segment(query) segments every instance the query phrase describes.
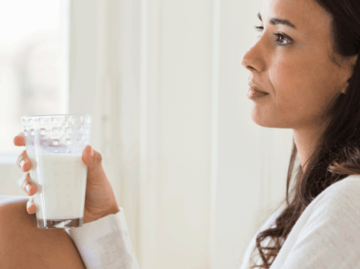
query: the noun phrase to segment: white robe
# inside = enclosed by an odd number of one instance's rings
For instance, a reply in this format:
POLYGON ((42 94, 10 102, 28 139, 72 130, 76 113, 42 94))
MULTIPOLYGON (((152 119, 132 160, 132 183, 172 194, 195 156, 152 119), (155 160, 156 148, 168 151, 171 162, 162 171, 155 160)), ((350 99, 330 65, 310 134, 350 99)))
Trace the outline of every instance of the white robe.
MULTIPOLYGON (((360 175, 351 175, 330 186, 317 196, 309 205, 297 221, 273 263, 270 269, 317 269, 324 268, 345 269, 360 268, 360 175)), ((77 247, 87 268, 92 269, 108 268, 115 269, 140 269, 129 237, 124 212, 121 207, 120 212, 107 216, 96 221, 84 224, 78 228, 72 228, 67 230, 77 247)), ((249 269, 250 253, 254 249, 256 234, 275 224, 275 219, 282 211, 278 210, 267 219, 251 240, 246 250, 240 269, 249 269)), ((269 243, 268 239, 262 242, 263 247, 269 243)))

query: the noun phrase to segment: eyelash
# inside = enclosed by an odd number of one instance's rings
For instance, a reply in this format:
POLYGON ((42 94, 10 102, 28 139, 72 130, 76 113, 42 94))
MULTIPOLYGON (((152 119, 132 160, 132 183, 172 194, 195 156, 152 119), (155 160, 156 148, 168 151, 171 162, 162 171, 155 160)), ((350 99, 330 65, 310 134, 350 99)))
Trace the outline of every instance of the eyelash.
MULTIPOLYGON (((286 46, 291 44, 292 43, 290 38, 285 35, 284 35, 280 33, 275 33, 277 34, 273 34, 279 38, 282 37, 291 42, 289 42, 286 44, 281 44, 280 42, 279 46, 286 46)), ((261 32, 265 29, 264 28, 263 26, 256 26, 254 27, 258 30, 257 31, 261 32)), ((279 41, 278 39, 277 41, 279 41)))

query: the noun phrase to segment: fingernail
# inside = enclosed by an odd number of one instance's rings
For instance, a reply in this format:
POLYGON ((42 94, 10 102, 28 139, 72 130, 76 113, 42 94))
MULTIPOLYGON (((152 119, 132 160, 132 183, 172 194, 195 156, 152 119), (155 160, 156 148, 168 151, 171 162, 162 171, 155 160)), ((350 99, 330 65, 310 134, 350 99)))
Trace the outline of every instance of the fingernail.
POLYGON ((27 192, 30 193, 30 189, 32 188, 31 184, 27 184, 25 188, 26 188, 27 192))
POLYGON ((94 155, 94 151, 91 147, 91 157, 95 156, 94 155))
POLYGON ((20 163, 21 168, 23 168, 24 164, 25 164, 25 160, 22 160, 20 163))
POLYGON ((28 212, 31 206, 31 202, 32 203, 30 199, 27 203, 27 208, 28 212))

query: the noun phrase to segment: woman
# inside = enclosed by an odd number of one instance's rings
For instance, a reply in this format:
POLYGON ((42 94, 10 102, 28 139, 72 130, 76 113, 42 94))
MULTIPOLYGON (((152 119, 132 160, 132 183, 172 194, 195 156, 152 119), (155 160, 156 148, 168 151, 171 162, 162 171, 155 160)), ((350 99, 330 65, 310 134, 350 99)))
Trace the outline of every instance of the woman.
MULTIPOLYGON (((286 206, 284 210, 279 210, 270 216, 250 243, 246 251, 241 269, 254 268, 288 269, 313 268, 360 268, 360 259, 356 259, 360 251, 360 182, 360 124, 360 61, 357 56, 360 48, 360 2, 356 0, 264 0, 259 15, 262 25, 257 27, 261 34, 255 44, 242 58, 242 65, 251 72, 249 98, 253 101, 252 118, 255 123, 264 127, 293 129, 294 139, 287 180, 286 206), (289 194, 289 185, 297 153, 301 164, 297 169, 294 187, 289 194), (265 239, 270 239, 271 246, 264 243, 265 239), (257 260, 253 259, 257 250, 259 254, 257 260)), ((118 207, 112 189, 101 165, 101 155, 87 146, 83 153, 83 161, 88 167, 88 173, 84 219, 84 225, 80 228, 70 229, 70 233, 87 267, 91 268, 91 257, 88 258, 85 246, 90 250, 96 251, 100 258, 114 256, 109 248, 104 245, 100 247, 82 237, 87 229, 116 219, 120 231, 127 232, 122 209, 118 207)), ((107 267, 103 264, 103 268, 137 268, 136 260, 131 262, 133 257, 131 243, 127 241, 123 252, 131 257, 122 264, 116 259, 117 267, 107 267)), ((27 173, 22 186, 29 195, 35 194, 37 190, 27 173)), ((31 166, 25 151, 19 157, 18 164, 24 172, 28 172, 31 166)), ((14 138, 15 145, 24 146, 23 135, 14 138)), ((30 199, 27 210, 29 214, 34 214, 36 209, 30 199)))

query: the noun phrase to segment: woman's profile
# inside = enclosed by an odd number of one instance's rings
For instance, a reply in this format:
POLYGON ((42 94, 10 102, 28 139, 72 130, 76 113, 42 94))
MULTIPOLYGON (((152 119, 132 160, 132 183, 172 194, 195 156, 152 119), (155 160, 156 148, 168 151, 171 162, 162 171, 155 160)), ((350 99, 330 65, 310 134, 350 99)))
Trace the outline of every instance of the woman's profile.
MULTIPOLYGON (((259 36, 254 44, 243 57, 241 63, 250 72, 248 97, 252 103, 251 118, 257 125, 268 128, 288 128, 293 130, 293 148, 288 169, 285 207, 271 215, 254 236, 245 253, 241 269, 260 268, 282 269, 325 268, 360 268, 360 168, 360 61, 358 55, 360 48, 360 0, 263 0, 258 16, 260 24, 256 26, 259 36), (293 167, 297 154, 300 161, 300 167, 293 167), (289 189, 292 177, 294 181, 294 187, 289 189)), ((117 204, 113 191, 101 164, 101 154, 88 146, 83 151, 83 159, 88 168, 88 174, 83 228, 70 229, 69 233, 87 268, 139 268, 128 236, 124 212, 117 204), (98 227, 118 225, 118 230, 107 233, 98 227)), ((27 172, 22 187, 27 194, 34 195, 37 190, 27 172), (25 188, 30 183, 30 189, 25 188)), ((24 173, 32 168, 25 151, 19 156, 18 164, 24 173)), ((14 145, 24 146, 24 136, 20 134, 14 138, 14 145)), ((36 208, 29 199, 27 212, 34 215, 36 208)))
MULTIPOLYGON (((338 190, 341 186, 348 196, 336 189, 332 195, 328 189, 327 196, 333 196, 334 200, 318 196, 331 185, 342 180, 350 175, 360 175, 360 128, 360 85, 360 65, 358 58, 360 47, 360 2, 355 0, 304 0, 298 1, 264 0, 258 16, 261 24, 256 27, 261 33, 256 43, 243 57, 241 64, 251 72, 250 81, 267 94, 253 101, 252 118, 258 125, 273 128, 292 128, 294 143, 288 171, 286 201, 286 207, 276 218, 274 227, 266 229, 256 236, 256 247, 259 251, 262 265, 250 268, 269 268, 273 264, 277 268, 360 268, 360 263, 355 256, 360 250, 360 232, 352 233, 356 227, 349 224, 344 226, 333 220, 326 222, 319 216, 314 215, 322 205, 325 214, 335 214, 336 203, 355 203, 341 210, 349 212, 336 216, 340 219, 343 215, 354 214, 360 204, 349 198, 357 196, 356 191, 360 191, 358 181, 344 185, 337 185, 338 190), (297 248, 287 253, 285 262, 274 262, 285 243, 290 247, 287 240, 296 223, 298 228, 293 234, 300 233, 291 247, 298 246, 304 248, 317 245, 316 240, 322 240, 326 246, 318 243, 318 249, 313 248, 303 249, 302 254, 297 248), (320 227, 312 231, 298 222, 306 209, 316 204, 315 209, 311 208, 313 215, 305 217, 307 222, 320 227), (294 188, 289 192, 290 181, 296 155, 298 154, 301 164, 296 173, 294 188), (342 262, 338 259, 341 247, 345 247, 347 240, 357 243, 347 244, 349 248, 358 247, 352 252, 345 252, 342 262), (267 237, 276 243, 268 250, 260 244, 267 237), (349 229, 348 239, 336 237, 345 235, 341 229, 349 229), (311 223, 316 217, 320 219, 316 222, 311 223)), ((342 221, 359 221, 359 214, 355 214, 352 218, 342 221)), ((354 176, 350 179, 360 179, 354 176)))

